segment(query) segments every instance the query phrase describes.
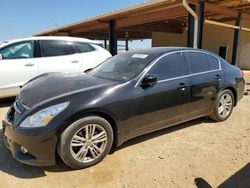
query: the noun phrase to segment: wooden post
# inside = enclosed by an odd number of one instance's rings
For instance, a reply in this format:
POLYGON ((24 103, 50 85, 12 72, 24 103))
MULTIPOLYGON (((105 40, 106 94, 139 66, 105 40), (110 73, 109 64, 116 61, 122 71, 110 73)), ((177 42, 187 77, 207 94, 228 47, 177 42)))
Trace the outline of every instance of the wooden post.
POLYGON ((117 53, 117 43, 116 28, 116 24, 115 20, 110 20, 109 25, 109 50, 112 55, 116 55, 117 53))
POLYGON ((241 24, 242 13, 240 10, 239 15, 239 16, 236 20, 235 25, 240 27, 239 29, 235 29, 234 32, 233 50, 232 55, 232 65, 236 65, 237 55, 238 46, 240 38, 241 24))
MULTIPOLYGON (((194 32, 194 23, 195 21, 193 16, 189 13, 188 16, 188 33, 187 46, 193 48, 194 34, 195 30, 194 32)), ((196 6, 192 4, 190 4, 190 6, 194 11, 196 10, 196 6)))
POLYGON ((205 10, 204 12, 205 8, 205 0, 200 0, 199 13, 199 19, 198 34, 198 48, 202 49, 200 48, 202 48, 203 32, 204 18, 205 10))

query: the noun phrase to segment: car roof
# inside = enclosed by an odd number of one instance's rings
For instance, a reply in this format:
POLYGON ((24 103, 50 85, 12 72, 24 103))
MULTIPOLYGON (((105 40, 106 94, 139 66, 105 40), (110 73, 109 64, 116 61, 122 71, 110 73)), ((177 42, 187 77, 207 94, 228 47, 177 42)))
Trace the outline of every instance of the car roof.
POLYGON ((212 53, 208 51, 207 50, 191 48, 183 47, 154 47, 152 48, 141 49, 130 51, 131 52, 136 53, 140 53, 157 54, 163 54, 171 52, 180 51, 191 51, 189 50, 200 52, 207 52, 212 53))
POLYGON ((151 48, 141 49, 130 51, 127 53, 140 54, 147 54, 155 56, 159 56, 167 53, 178 51, 189 51, 204 52, 211 54, 212 54, 216 55, 215 54, 206 50, 201 49, 197 49, 185 47, 155 47, 151 48))
POLYGON ((73 41, 89 43, 93 44, 97 44, 98 45, 103 43, 101 42, 92 40, 84 38, 75 37, 63 36, 36 36, 34 37, 30 37, 18 39, 9 40, 7 43, 4 43, 0 46, 2 47, 13 43, 25 41, 36 40, 58 40, 73 41))

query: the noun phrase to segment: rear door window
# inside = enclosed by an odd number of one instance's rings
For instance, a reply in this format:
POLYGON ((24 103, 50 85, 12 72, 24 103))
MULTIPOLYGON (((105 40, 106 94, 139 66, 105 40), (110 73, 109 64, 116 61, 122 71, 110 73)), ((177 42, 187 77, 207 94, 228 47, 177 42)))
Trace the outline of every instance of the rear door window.
POLYGON ((75 53, 71 46, 66 43, 65 41, 61 40, 41 40, 40 43, 41 57, 51 57, 56 56, 69 55, 75 53))
POLYGON ((90 45, 90 44, 78 42, 72 42, 72 44, 74 48, 77 53, 84 53, 88 52, 95 51, 95 48, 90 45))
POLYGON ((204 72, 212 70, 210 65, 208 57, 206 53, 194 52, 186 52, 185 55, 189 63, 191 72, 192 74, 204 72))
POLYGON ((211 55, 207 55, 209 60, 210 65, 212 70, 216 70, 219 69, 219 60, 215 57, 211 55))
POLYGON ((187 75, 187 67, 182 58, 182 54, 180 53, 175 53, 166 56, 159 60, 160 61, 156 63, 149 72, 149 74, 151 74, 157 76, 159 80, 162 80, 174 78, 182 76, 187 75))

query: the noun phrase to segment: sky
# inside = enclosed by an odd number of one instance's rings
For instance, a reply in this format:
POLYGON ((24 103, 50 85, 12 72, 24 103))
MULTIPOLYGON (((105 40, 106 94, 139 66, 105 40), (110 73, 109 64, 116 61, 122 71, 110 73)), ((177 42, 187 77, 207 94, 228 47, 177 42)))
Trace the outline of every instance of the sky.
MULTIPOLYGON (((145 2, 145 0, 77 0, 10 0, 0 0, 0 41, 8 40, 18 38, 28 37, 40 32, 45 31, 69 24, 89 18, 95 16, 99 15, 131 6, 136 4, 145 2)), ((129 44, 133 48, 146 47, 150 47, 151 41, 149 40, 144 40, 143 42, 137 41, 129 44)))

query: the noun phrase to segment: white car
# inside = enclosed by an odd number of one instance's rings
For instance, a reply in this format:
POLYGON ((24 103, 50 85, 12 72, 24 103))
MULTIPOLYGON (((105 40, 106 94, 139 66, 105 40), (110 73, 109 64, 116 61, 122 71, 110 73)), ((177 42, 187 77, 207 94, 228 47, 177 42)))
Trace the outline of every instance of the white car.
POLYGON ((111 57, 111 55, 108 51, 101 47, 100 43, 98 42, 87 39, 70 37, 61 37, 50 36, 46 37, 34 37, 16 40, 12 40, 9 42, 0 46, 0 98, 15 96, 18 94, 21 86, 34 77, 44 73, 53 72, 81 72, 94 67, 111 57))

